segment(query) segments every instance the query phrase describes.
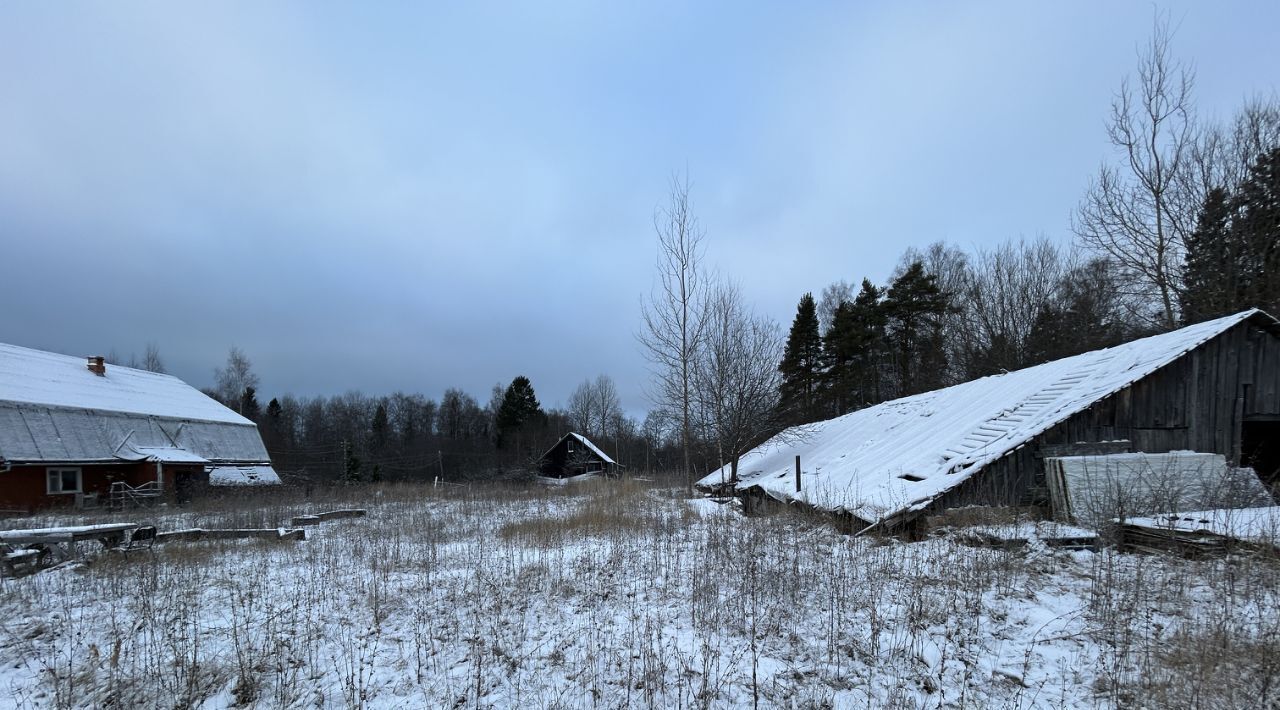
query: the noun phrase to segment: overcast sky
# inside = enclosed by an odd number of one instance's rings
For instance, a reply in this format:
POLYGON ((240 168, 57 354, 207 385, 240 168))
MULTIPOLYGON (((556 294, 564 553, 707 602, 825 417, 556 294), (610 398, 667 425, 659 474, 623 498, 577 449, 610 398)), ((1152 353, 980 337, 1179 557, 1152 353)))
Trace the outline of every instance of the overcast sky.
MULTIPOLYGON (((0 341, 83 356, 115 350, 125 358, 154 341, 172 372, 203 388, 234 343, 253 359, 265 396, 419 391, 437 399, 446 387, 459 386, 484 401, 491 386, 525 373, 547 406, 562 405, 577 382, 602 372, 614 376, 629 412, 643 413, 646 370, 635 343, 640 297, 651 289, 655 251, 652 216, 674 171, 688 170, 712 265, 739 281, 755 307, 788 326, 799 296, 842 278, 884 281, 904 248, 945 239, 969 249, 1024 235, 1068 240, 1069 214, 1107 149, 1103 127, 1109 100, 1151 30, 1150 2, 869 3, 608 3, 539 1, 523 3, 0 2, 0 341)), ((1162 3, 1176 25, 1175 54, 1195 64, 1200 113, 1225 118, 1249 95, 1277 91, 1280 3, 1270 2, 1162 3)))

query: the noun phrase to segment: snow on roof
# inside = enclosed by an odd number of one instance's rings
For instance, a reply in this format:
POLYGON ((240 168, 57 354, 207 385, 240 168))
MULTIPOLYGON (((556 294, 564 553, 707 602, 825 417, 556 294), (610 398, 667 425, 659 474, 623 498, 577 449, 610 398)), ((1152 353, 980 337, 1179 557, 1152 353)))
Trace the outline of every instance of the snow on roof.
POLYGON ((617 463, 594 444, 584 436, 577 433, 571 432, 569 436, 573 437, 587 447, 598 456, 606 463, 614 464, 617 463))
POLYGON ((108 364, 104 376, 88 370, 85 358, 63 355, 0 343, 0 402, 137 414, 176 419, 217 422, 253 426, 252 422, 212 399, 176 377, 108 364))
POLYGON ((282 483, 278 475, 270 465, 262 464, 258 465, 214 466, 210 471, 210 484, 217 486, 246 486, 277 485, 282 483))
POLYGON ((200 463, 207 461, 256 462, 269 460, 255 424, 175 377, 107 364, 104 376, 88 370, 86 359, 0 344, 0 459, 10 462, 80 462, 147 459, 175 463, 200 463))
POLYGON ((210 463, 207 459, 183 448, 167 446, 132 446, 128 448, 137 453, 143 460, 166 463, 182 463, 205 464, 210 463))
MULTIPOLYGON (((757 487, 779 500, 797 500, 825 510, 845 512, 872 523, 923 509, 939 496, 959 485, 986 466, 1063 420, 1144 377, 1250 317, 1260 316, 1272 330, 1276 321, 1259 310, 1251 310, 1113 347, 884 403, 825 421, 789 429, 740 457, 738 489, 757 487), (795 492, 795 456, 801 456, 802 491, 795 492)), ((703 486, 716 486, 730 477, 728 464, 698 481, 703 486)))

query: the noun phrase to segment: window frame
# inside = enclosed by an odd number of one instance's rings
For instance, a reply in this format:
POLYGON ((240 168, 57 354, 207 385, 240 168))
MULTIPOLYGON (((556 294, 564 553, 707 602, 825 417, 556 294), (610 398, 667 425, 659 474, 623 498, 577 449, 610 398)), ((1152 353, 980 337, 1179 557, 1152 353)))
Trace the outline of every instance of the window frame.
POLYGON ((75 467, 57 466, 57 467, 46 467, 46 493, 49 495, 70 495, 83 493, 83 473, 81 467, 75 467), (74 490, 67 490, 62 487, 63 481, 63 475, 68 472, 74 472, 76 479, 76 486, 74 490), (54 490, 53 486, 54 476, 55 472, 58 476, 58 490, 54 490))

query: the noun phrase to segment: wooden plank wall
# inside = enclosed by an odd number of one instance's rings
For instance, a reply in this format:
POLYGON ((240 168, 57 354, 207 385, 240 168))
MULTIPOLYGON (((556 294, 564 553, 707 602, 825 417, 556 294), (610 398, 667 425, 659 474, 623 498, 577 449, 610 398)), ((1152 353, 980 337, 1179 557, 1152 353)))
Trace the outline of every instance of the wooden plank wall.
POLYGON ((1240 455, 1241 429, 1245 416, 1280 416, 1280 337, 1246 321, 1161 369, 1048 430, 1024 446, 992 464, 965 483, 937 500, 933 509, 971 505, 1043 505, 1044 473, 1039 448, 1085 442, 1131 440, 1132 450, 1154 453, 1182 450, 1221 453, 1238 464, 1240 455))

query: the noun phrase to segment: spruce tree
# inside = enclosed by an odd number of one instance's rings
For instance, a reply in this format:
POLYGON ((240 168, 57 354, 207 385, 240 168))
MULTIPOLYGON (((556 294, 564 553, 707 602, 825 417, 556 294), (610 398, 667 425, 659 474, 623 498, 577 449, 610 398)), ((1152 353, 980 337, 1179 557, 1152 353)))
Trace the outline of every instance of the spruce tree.
POLYGON ((380 401, 376 408, 372 419, 371 426, 372 443, 375 450, 380 450, 386 442, 388 426, 388 416, 386 406, 380 401))
POLYGON ((1181 296, 1182 321, 1188 324, 1220 316, 1233 311, 1240 300, 1241 254, 1238 241, 1239 235, 1232 228, 1232 199, 1224 189, 1214 188, 1207 194, 1198 217, 1196 227, 1186 240, 1183 273, 1184 284, 1181 296))
POLYGON ((343 460, 342 481, 349 483, 357 483, 361 481, 361 461, 355 454, 352 444, 348 441, 342 441, 343 460))
POLYGON ((824 388, 835 416, 881 401, 880 372, 883 354, 884 316, 881 302, 882 292, 868 280, 864 278, 861 290, 853 301, 840 303, 834 314, 831 325, 823 341, 824 388))
POLYGON ((543 418, 544 416, 530 380, 524 376, 517 376, 506 389, 496 414, 495 421, 497 429, 497 444, 500 449, 509 434, 518 430, 527 423, 543 418))
POLYGON ((247 386, 242 393, 240 404, 240 413, 245 417, 256 422, 260 414, 260 406, 256 398, 256 389, 252 386, 247 386))
POLYGON ((1241 298, 1228 311, 1236 311, 1255 306, 1275 314, 1280 308, 1280 147, 1258 157, 1236 195, 1237 216, 1232 229, 1236 242, 1244 253, 1241 263, 1241 298))
POLYGON ((783 358, 779 366, 782 377, 779 406, 782 410, 784 419, 793 423, 805 423, 816 420, 819 416, 819 398, 822 379, 822 347, 815 301, 811 293, 806 293, 799 302, 796 315, 788 337, 783 358))

